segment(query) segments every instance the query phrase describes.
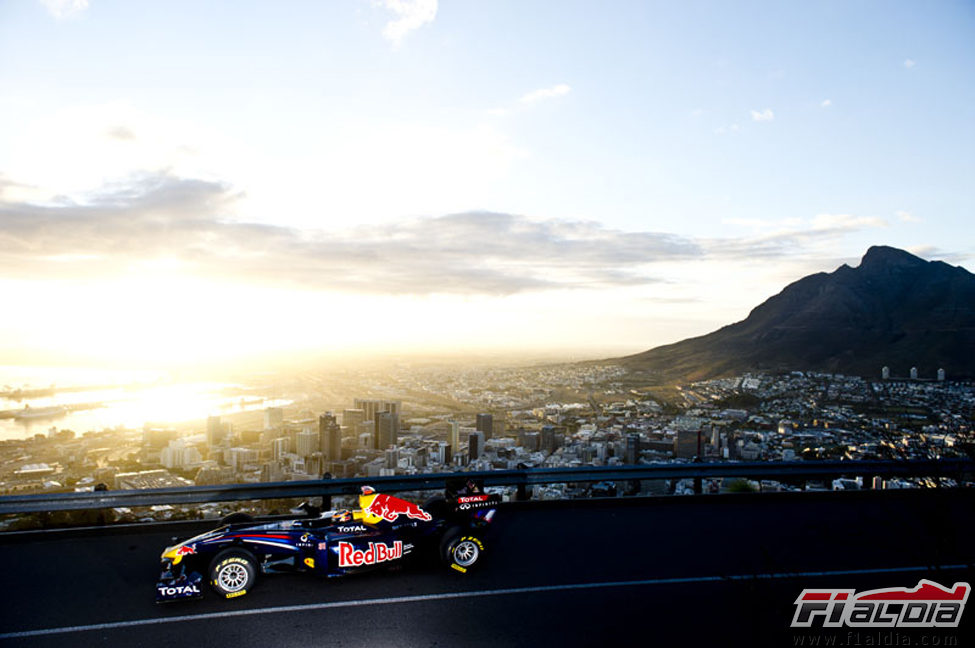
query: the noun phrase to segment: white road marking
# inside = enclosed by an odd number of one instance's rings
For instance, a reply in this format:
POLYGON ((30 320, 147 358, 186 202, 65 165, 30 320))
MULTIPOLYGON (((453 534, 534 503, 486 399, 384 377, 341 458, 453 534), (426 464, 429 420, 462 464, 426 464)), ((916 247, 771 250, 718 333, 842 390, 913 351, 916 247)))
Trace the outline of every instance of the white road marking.
POLYGON ((947 570, 970 569, 972 565, 956 564, 939 566, 915 566, 846 570, 793 572, 788 573, 685 577, 538 586, 476 591, 450 592, 433 594, 377 598, 226 611, 197 614, 40 629, 4 633, 0 634, 0 639, 24 638, 89 631, 122 629, 143 626, 208 620, 232 617, 311 611, 326 609, 399 604, 454 599, 513 595, 548 592, 625 587, 754 580, 778 580, 794 578, 912 572, 925 572, 933 570, 947 570))

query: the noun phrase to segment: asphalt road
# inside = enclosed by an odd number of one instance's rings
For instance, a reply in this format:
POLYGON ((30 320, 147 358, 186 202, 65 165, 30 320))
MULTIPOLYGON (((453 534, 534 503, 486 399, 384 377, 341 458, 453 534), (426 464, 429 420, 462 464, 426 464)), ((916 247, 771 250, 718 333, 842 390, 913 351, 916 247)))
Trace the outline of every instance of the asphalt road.
POLYGON ((975 581, 975 490, 736 495, 631 500, 624 504, 609 502, 514 504, 501 509, 488 536, 488 559, 480 570, 464 576, 431 564, 324 581, 307 575, 265 576, 246 597, 227 601, 213 597, 159 606, 153 603, 159 553, 174 535, 189 536, 199 529, 184 526, 94 534, 62 533, 0 538, 3 555, 0 644, 32 646, 586 646, 619 645, 790 646, 834 639, 841 645, 975 645, 975 612, 965 613, 959 629, 798 631, 789 628, 796 598, 803 588, 845 588, 914 587, 922 577, 946 585, 975 581))

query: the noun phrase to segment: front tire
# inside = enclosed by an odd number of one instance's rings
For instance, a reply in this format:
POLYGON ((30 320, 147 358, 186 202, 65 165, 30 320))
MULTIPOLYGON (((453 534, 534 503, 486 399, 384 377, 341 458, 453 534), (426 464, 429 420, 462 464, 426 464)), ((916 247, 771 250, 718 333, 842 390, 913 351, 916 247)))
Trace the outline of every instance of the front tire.
POLYGON ((446 533, 441 544, 441 552, 444 562, 452 569, 460 573, 467 573, 477 567, 483 561, 484 545, 483 540, 473 533, 455 527, 446 533))
POLYGON ((227 549, 217 554, 211 563, 209 573, 211 587, 220 595, 228 599, 243 596, 252 588, 257 578, 257 563, 253 555, 248 551, 241 549, 227 549))

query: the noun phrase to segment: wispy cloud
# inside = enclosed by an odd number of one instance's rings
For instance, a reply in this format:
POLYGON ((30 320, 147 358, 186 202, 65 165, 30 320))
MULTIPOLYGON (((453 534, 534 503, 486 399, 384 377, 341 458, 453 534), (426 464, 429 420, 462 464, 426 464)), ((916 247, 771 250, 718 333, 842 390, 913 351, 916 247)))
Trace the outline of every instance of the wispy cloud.
POLYGON ((656 261, 698 258, 703 252, 692 240, 664 233, 619 231, 588 221, 535 221, 516 215, 487 212, 472 212, 417 219, 378 227, 361 227, 339 232, 309 231, 229 220, 236 195, 227 185, 158 173, 140 176, 97 192, 84 201, 52 205, 0 202, 0 275, 10 273, 34 278, 104 276, 163 261, 201 275, 372 294, 510 294, 529 290, 636 285, 658 281, 645 268, 656 261))
POLYGON ((438 10, 438 0, 382 0, 381 5, 395 14, 397 18, 388 22, 384 27, 383 36, 397 46, 401 43, 406 35, 426 24, 434 21, 438 10))
POLYGON ((501 107, 497 107, 486 111, 489 115, 500 117, 530 109, 535 105, 546 100, 565 96, 571 92, 571 87, 567 84, 562 83, 550 87, 540 88, 527 93, 521 96, 517 101, 501 107))
POLYGON ((832 102, 829 98, 825 99, 820 102, 820 106, 823 108, 828 108, 832 106, 832 102))
POLYGON ((136 140, 136 134, 129 128, 122 125, 117 125, 106 130, 106 134, 109 138, 121 141, 132 141, 136 140))
POLYGON ((530 105, 543 100, 565 96, 571 91, 571 87, 564 83, 549 87, 537 89, 522 96, 519 100, 520 103, 530 105))
POLYGON ((746 236, 706 239, 653 231, 623 231, 592 221, 553 219, 540 221, 514 214, 474 211, 333 231, 306 230, 233 220, 239 194, 226 184, 157 172, 132 177, 78 199, 42 204, 0 198, 0 275, 37 279, 103 278, 163 266, 195 276, 361 294, 405 295, 409 294, 504 295, 545 290, 604 289, 653 284, 667 280, 661 265, 674 262, 781 260, 797 263, 833 256, 840 240, 850 234, 888 226, 884 219, 843 214, 819 214, 809 219, 749 220, 726 221, 750 228, 746 236))
POLYGON ((76 16, 88 9, 89 5, 88 0, 40 0, 40 2, 48 11, 51 15, 57 19, 64 19, 76 16))
POLYGON ((975 256, 971 253, 961 252, 949 252, 934 246, 928 245, 907 246, 906 250, 915 255, 928 260, 938 260, 955 265, 961 265, 972 260, 975 256))
POLYGON ((849 214, 839 214, 821 213, 813 217, 811 221, 812 230, 823 231, 846 231, 865 228, 881 228, 888 227, 889 223, 885 219, 877 217, 871 217, 857 216, 849 214))
POLYGON ((761 111, 752 110, 750 111, 751 119, 754 121, 759 122, 774 121, 774 113, 769 107, 761 111))
POLYGON ((916 66, 916 61, 908 58, 904 60, 903 65, 905 68, 910 69, 916 66))
POLYGON ((714 133, 720 135, 731 133, 738 133, 741 131, 741 127, 738 123, 734 123, 729 126, 721 126, 714 129, 714 133))
POLYGON ((895 214, 901 222, 920 223, 924 221, 920 218, 907 211, 900 210, 895 212, 895 214))
POLYGON ((15 182, 8 179, 2 174, 0 174, 0 199, 3 199, 8 190, 12 188, 16 188, 22 186, 20 183, 15 182))
POLYGON ((873 217, 861 217, 849 214, 836 214, 822 213, 807 219, 789 218, 778 220, 748 219, 728 219, 724 222, 749 227, 752 231, 750 236, 738 238, 714 239, 699 242, 711 256, 739 259, 777 259, 801 256, 822 258, 824 254, 834 254, 835 246, 844 236, 865 230, 885 228, 889 226, 885 219, 873 217))

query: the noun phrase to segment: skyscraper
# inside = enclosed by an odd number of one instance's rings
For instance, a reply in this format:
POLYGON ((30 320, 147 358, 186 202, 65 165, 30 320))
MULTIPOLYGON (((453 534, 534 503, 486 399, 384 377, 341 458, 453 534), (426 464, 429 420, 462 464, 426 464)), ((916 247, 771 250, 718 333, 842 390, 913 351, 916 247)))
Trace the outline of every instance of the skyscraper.
POLYGON ((281 459, 283 455, 287 454, 290 450, 290 439, 287 437, 276 438, 272 443, 272 455, 273 459, 277 460, 281 459))
POLYGON ((555 451, 556 447, 556 432, 554 426, 548 425, 542 426, 541 434, 540 449, 545 452, 551 453, 555 451))
POLYGON ((627 464, 637 464, 640 457, 641 448, 640 445, 640 435, 636 433, 631 433, 626 435, 625 462, 627 464))
POLYGON ((207 420, 207 443, 210 448, 221 444, 223 440, 223 435, 224 429, 219 416, 210 416, 207 420))
POLYGON ((342 425, 347 428, 350 434, 354 434, 357 425, 367 420, 365 416, 364 410, 355 408, 348 408, 343 411, 342 418, 342 425))
POLYGON ((470 432, 469 443, 469 459, 472 461, 478 459, 483 452, 485 438, 483 433, 479 431, 470 432))
POLYGON ((401 402, 372 399, 354 399, 355 408, 363 411, 363 422, 375 421, 374 449, 383 449, 389 445, 394 445, 397 441, 399 425, 399 417, 401 410, 401 402), (392 415, 384 418, 384 414, 392 415))
POLYGON ((678 430, 674 438, 674 456, 680 458, 691 458, 697 456, 703 456, 704 450, 700 431, 690 430, 678 430))
POLYGON ((321 477, 325 471, 325 461, 321 452, 315 452, 305 458, 305 469, 307 474, 317 477, 321 477))
POLYGON ((375 399, 354 399, 354 408, 363 410, 364 421, 375 420, 376 416, 379 412, 389 412, 398 415, 401 413, 401 401, 391 401, 375 399))
POLYGON ((535 452, 539 450, 540 444, 540 434, 536 431, 520 430, 518 434, 518 441, 519 445, 529 452, 535 452))
POLYGON ((480 413, 476 415, 476 429, 484 434, 485 441, 492 438, 493 430, 493 415, 489 413, 480 413))
POLYGON ((376 412, 381 411, 381 405, 382 401, 371 399, 354 399, 354 408, 362 410, 364 421, 375 421, 376 412))
POLYGON ((460 450, 459 435, 459 430, 460 426, 458 421, 450 420, 450 428, 448 442, 449 445, 453 454, 455 454, 460 450))
POLYGON ((299 456, 306 457, 319 450, 320 440, 319 432, 309 428, 298 433, 296 439, 296 451, 299 456))
POLYGON ((328 462, 338 461, 342 460, 341 451, 342 432, 335 416, 331 412, 327 412, 319 417, 319 432, 320 450, 328 462))
POLYGON ((376 420, 376 432, 375 436, 376 442, 376 449, 384 449, 390 446, 395 446, 398 440, 399 422, 399 415, 391 412, 378 412, 376 420))
POLYGON ((264 429, 269 430, 273 429, 283 424, 284 419, 283 412, 283 408, 277 407, 267 407, 264 412, 264 429))

